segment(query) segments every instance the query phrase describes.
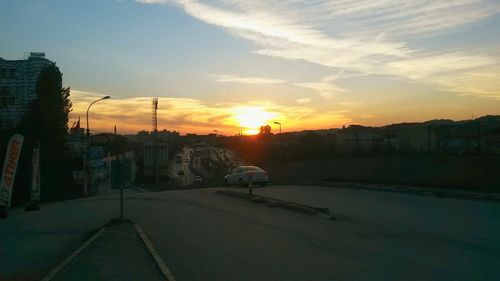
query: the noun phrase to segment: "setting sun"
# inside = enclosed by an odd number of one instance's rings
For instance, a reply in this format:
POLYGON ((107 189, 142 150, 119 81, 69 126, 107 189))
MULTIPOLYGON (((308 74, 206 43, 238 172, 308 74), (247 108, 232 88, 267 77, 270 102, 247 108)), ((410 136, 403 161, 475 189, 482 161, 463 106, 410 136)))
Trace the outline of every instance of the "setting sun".
POLYGON ((254 129, 248 129, 250 130, 246 130, 242 133, 245 135, 256 135, 261 131, 254 129))
POLYGON ((252 107, 239 107, 234 109, 234 113, 233 117, 236 123, 244 129, 245 134, 258 134, 260 126, 266 125, 270 123, 272 119, 277 117, 277 114, 272 112, 268 112, 259 107, 250 106, 252 107))

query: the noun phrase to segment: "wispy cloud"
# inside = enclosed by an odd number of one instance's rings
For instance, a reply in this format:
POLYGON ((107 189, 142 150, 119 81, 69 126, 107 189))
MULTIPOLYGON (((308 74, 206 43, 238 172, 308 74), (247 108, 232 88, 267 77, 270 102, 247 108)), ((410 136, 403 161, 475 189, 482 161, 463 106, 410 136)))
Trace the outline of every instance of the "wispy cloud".
POLYGON ((325 99, 329 99, 333 98, 336 94, 340 93, 347 92, 347 90, 338 86, 334 82, 340 77, 337 75, 331 75, 326 77, 325 77, 319 81, 315 82, 299 83, 293 84, 296 86, 311 89, 316 91, 320 97, 325 99))
POLYGON ((475 97, 500 99, 500 79, 498 79, 500 72, 500 67, 495 59, 486 56, 476 55, 470 55, 459 53, 450 53, 447 54, 427 56, 408 60, 390 63, 385 66, 385 73, 406 78, 410 80, 417 81, 433 85, 441 90, 452 92, 462 95, 475 96, 475 97))
POLYGON ((309 98, 300 98, 302 99, 297 99, 296 102, 300 104, 306 104, 311 102, 311 99, 309 98))
POLYGON ((259 77, 245 77, 234 75, 214 75, 215 79, 216 82, 231 83, 255 84, 281 84, 286 82, 285 80, 269 78, 259 77))
POLYGON ((448 91, 455 92, 460 95, 473 96, 500 100, 500 81, 499 77, 500 69, 486 69, 482 70, 470 71, 449 75, 437 76, 430 78, 431 81, 440 87, 440 89, 448 91))
MULTIPOLYGON (((287 17, 292 11, 284 9, 292 2, 285 1, 283 5, 279 5, 274 2, 227 1, 219 2, 220 5, 203 3, 199 1, 179 0, 171 3, 177 3, 190 15, 209 24, 219 26, 228 30, 236 35, 246 38, 265 48, 254 51, 259 54, 294 59, 303 59, 315 63, 336 67, 345 67, 357 60, 367 56, 376 55, 404 57, 410 52, 403 43, 391 42, 386 42, 380 38, 376 40, 363 40, 358 38, 336 37, 331 36, 309 25, 301 23, 301 19, 308 16, 304 14, 300 17, 287 17), (277 10, 288 11, 287 13, 272 13, 277 10), (332 54, 342 54, 341 56, 332 54)), ((147 1, 147 3, 156 3, 165 4, 167 1, 147 1)))
MULTIPOLYGON (((344 70, 361 75, 385 75, 440 85, 449 84, 461 73, 475 69, 489 66, 498 62, 484 54, 472 54, 465 51, 441 52, 411 47, 407 41, 410 38, 432 36, 442 32, 486 19, 500 13, 500 2, 493 0, 471 0, 439 1, 417 0, 412 1, 384 0, 303 1, 287 0, 252 1, 242 0, 221 0, 206 2, 195 0, 138 0, 143 3, 172 4, 181 7, 186 13, 203 22, 223 28, 232 34, 254 42, 257 46, 253 53, 290 60, 301 60, 331 68, 335 72, 344 70), (435 75, 440 75, 440 80, 436 83, 435 75)), ((331 82, 324 80, 294 84, 299 86, 317 90, 323 98, 329 98, 341 90, 331 82)), ((236 82, 238 77, 234 77, 226 82, 236 82)), ((253 80, 240 79, 240 83, 253 80)))
POLYGON ((331 99, 334 95, 335 93, 339 92, 339 87, 338 89, 335 85, 323 82, 318 82, 314 83, 298 83, 293 85, 297 86, 307 88, 317 91, 322 98, 326 99, 331 99))
POLYGON ((427 35, 451 29, 485 19, 500 12, 500 8, 497 1, 491 0, 468 0, 446 1, 436 1, 416 0, 412 1, 384 0, 363 0, 359 1, 342 1, 342 3, 332 3, 325 7, 325 13, 329 13, 330 18, 335 18, 339 24, 338 29, 348 30, 352 34, 377 34, 385 33, 392 36, 423 35, 427 35))
POLYGON ((399 61, 388 63, 382 73, 388 73, 394 75, 399 75, 413 79, 422 79, 436 76, 437 75, 451 73, 468 69, 487 66, 497 62, 493 59, 485 56, 477 55, 472 55, 460 53, 446 53, 448 54, 433 55, 399 61))

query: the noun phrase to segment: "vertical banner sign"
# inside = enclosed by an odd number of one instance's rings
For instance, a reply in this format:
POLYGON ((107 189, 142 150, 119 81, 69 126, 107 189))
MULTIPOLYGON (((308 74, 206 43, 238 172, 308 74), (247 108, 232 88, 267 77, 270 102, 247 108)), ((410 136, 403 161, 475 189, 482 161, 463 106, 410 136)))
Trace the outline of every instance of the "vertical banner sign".
POLYGON ((39 201, 40 199, 40 147, 38 142, 34 147, 33 149, 32 162, 32 181, 31 196, 30 196, 32 201, 39 201))
POLYGON ((20 155, 24 139, 23 135, 15 134, 10 138, 7 149, 4 163, 2 171, 2 176, 0 182, 0 207, 9 208, 11 204, 12 188, 13 188, 15 176, 20 155))

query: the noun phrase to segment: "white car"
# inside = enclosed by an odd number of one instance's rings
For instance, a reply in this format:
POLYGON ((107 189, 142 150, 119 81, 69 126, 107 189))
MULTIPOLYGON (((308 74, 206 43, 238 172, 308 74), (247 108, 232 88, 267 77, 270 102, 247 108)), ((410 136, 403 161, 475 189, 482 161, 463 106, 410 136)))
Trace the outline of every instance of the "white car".
POLYGON ((247 186, 250 181, 253 184, 258 184, 264 187, 269 181, 269 177, 266 171, 258 167, 254 166, 240 166, 233 169, 229 174, 225 176, 225 185, 228 186, 236 184, 242 186, 247 186))

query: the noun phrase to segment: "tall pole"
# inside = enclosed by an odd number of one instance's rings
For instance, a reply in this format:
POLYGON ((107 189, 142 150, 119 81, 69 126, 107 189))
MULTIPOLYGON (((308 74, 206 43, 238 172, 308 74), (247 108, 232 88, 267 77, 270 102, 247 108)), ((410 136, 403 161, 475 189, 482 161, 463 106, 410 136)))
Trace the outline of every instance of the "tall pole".
POLYGON ((123 188, 123 183, 121 183, 120 186, 120 220, 123 221, 123 190, 124 186, 123 188))
POLYGON ((281 134, 281 126, 282 126, 280 122, 275 122, 273 123, 279 125, 279 134, 281 134))
POLYGON ((428 153, 431 154, 431 128, 429 125, 427 128, 428 147, 428 153))
MULTIPOLYGON (((90 146, 90 138, 89 119, 89 111, 91 106, 95 103, 102 100, 109 99, 110 97, 111 96, 106 96, 101 98, 94 101, 88 106, 86 114, 86 128, 87 146, 87 150, 90 146)), ((87 175, 85 171, 88 169, 85 169, 85 168, 87 160, 91 160, 86 158, 85 154, 83 163, 84 167, 84 194, 87 195, 88 191, 88 186, 90 186, 91 180, 91 178, 89 178, 89 182, 87 182, 86 177, 87 175)), ((91 173, 91 169, 89 169, 89 176, 91 173)))
POLYGON ((158 98, 154 96, 152 105, 153 117, 153 131, 152 135, 153 147, 153 154, 154 176, 154 180, 156 184, 159 182, 159 178, 158 149, 158 122, 157 118, 158 98))
POLYGON ((88 144, 90 144, 90 137, 89 120, 89 111, 91 106, 95 103, 102 100, 108 99, 111 97, 109 96, 105 96, 105 97, 98 99, 92 102, 88 107, 86 113, 86 132, 88 144))
POLYGON ((476 126, 476 130, 477 134, 476 139, 477 137, 477 154, 480 155, 481 153, 481 129, 480 125, 481 125, 479 121, 477 121, 476 126))

